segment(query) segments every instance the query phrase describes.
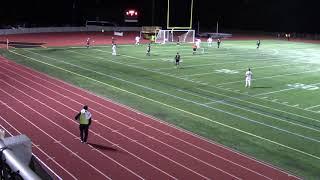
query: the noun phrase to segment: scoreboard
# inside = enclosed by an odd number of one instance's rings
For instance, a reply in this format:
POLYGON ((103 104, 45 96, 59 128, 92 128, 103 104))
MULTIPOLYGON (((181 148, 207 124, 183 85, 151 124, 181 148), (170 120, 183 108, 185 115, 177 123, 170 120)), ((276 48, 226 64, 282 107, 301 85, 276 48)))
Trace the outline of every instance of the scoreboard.
POLYGON ((133 9, 128 9, 130 10, 126 10, 124 14, 124 21, 127 22, 134 22, 134 23, 138 22, 138 11, 133 9))

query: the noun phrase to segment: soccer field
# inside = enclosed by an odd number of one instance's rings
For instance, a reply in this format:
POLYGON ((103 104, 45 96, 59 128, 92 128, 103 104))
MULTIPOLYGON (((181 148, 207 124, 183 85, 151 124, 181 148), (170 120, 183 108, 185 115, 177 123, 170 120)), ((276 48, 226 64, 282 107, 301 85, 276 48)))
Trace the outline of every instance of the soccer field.
POLYGON ((269 40, 262 40, 260 49, 256 49, 256 41, 250 40, 237 41, 223 41, 219 49, 214 46, 209 48, 206 43, 202 43, 203 53, 202 49, 193 56, 191 44, 175 45, 152 45, 151 56, 146 56, 146 45, 119 45, 117 50, 118 56, 111 56, 111 46, 99 46, 87 48, 81 47, 31 48, 11 49, 10 51, 0 50, 1 54, 9 59, 60 79, 141 111, 174 125, 215 141, 244 153, 250 155, 307 179, 320 179, 320 173, 320 68, 320 44, 269 40), (245 72, 249 67, 253 73, 252 88, 244 88, 245 72), (181 63, 179 69, 174 66, 174 56, 178 51, 181 55, 181 63))

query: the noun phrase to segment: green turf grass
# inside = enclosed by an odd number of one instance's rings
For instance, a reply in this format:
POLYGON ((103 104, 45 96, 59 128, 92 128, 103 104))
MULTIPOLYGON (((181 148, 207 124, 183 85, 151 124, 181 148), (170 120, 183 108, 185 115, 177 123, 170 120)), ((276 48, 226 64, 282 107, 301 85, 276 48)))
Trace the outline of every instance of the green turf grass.
POLYGON ((111 46, 99 46, 90 48, 70 47, 40 49, 14 49, 10 52, 2 50, 1 54, 10 59, 68 82, 139 110, 182 128, 200 135, 277 166, 307 179, 320 179, 320 119, 319 115, 320 107, 320 45, 314 44, 280 41, 266 40, 261 42, 260 49, 256 49, 256 41, 224 41, 219 49, 206 47, 206 43, 201 44, 205 49, 204 53, 193 55, 190 43, 179 46, 173 45, 152 45, 151 56, 146 56, 146 45, 137 46, 129 45, 119 45, 118 50, 119 56, 111 56, 111 46), (244 87, 244 74, 248 67, 252 69, 254 78, 251 89, 244 87), (181 66, 176 68, 173 61, 177 52, 181 53, 181 66))

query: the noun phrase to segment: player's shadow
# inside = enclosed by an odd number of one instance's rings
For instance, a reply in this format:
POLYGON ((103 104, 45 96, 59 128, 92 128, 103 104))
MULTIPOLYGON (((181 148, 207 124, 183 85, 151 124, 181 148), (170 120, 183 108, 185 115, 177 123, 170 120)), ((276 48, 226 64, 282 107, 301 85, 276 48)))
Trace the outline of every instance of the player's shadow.
POLYGON ((263 88, 261 89, 266 88, 273 88, 270 86, 256 86, 251 88, 263 88))
POLYGON ((109 146, 105 146, 103 145, 92 143, 88 143, 88 144, 97 149, 102 150, 117 151, 117 149, 109 146))

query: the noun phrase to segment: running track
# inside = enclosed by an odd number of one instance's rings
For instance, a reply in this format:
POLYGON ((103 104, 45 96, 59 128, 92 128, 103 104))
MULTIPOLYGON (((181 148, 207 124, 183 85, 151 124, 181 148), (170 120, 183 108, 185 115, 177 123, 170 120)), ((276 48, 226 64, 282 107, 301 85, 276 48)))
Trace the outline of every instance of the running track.
POLYGON ((161 121, 109 100, 100 97, 66 83, 12 62, 0 57, 0 124, 13 135, 25 134, 33 140, 33 152, 63 179, 133 179, 216 179, 220 180, 229 179, 248 179, 252 180, 267 179, 300 179, 276 168, 247 156, 243 155, 225 147, 169 125, 161 121), (73 118, 82 107, 84 103, 88 105, 94 120, 90 128, 89 139, 89 144, 81 144, 78 136, 79 132, 77 123, 73 118))

